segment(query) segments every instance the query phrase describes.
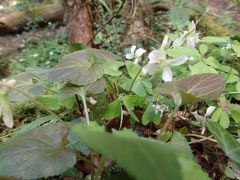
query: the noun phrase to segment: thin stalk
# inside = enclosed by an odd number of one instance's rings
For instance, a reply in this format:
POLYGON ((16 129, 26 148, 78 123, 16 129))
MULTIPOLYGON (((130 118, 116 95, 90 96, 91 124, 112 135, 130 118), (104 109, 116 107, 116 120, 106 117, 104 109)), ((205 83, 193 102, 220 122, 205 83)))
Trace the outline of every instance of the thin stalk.
POLYGON ((215 142, 217 141, 211 138, 212 136, 212 135, 207 137, 205 136, 194 134, 186 134, 188 135, 184 135, 187 136, 199 138, 201 138, 201 139, 194 141, 190 142, 189 144, 197 143, 208 140, 215 142))
POLYGON ((90 124, 89 116, 88 111, 87 102, 86 104, 86 99, 84 89, 82 86, 81 91, 82 89, 82 93, 80 94, 84 108, 85 117, 87 126, 91 125, 90 124))
POLYGON ((141 67, 134 78, 132 83, 129 89, 127 94, 129 94, 130 93, 133 86, 137 78, 141 72, 143 67, 142 65, 141 67))
POLYGON ((95 176, 96 177, 92 180, 101 180, 101 172, 102 172, 104 168, 105 162, 107 159, 106 155, 105 157, 104 155, 101 159, 100 163, 99 163, 95 176))
POLYGON ((70 129, 70 128, 67 124, 67 123, 62 120, 58 115, 53 112, 46 106, 34 98, 30 95, 19 89, 13 86, 8 86, 8 87, 13 89, 17 91, 25 96, 30 99, 33 103, 37 105, 46 111, 51 115, 54 117, 68 129, 70 129))
POLYGON ((159 134, 157 139, 161 139, 159 138, 164 134, 168 127, 171 123, 176 112, 178 108, 175 108, 173 112, 172 112, 170 116, 164 124, 162 130, 161 128, 160 134, 159 134))
POLYGON ((116 92, 113 86, 107 77, 104 77, 104 79, 105 79, 107 83, 110 87, 115 98, 116 100, 117 96, 116 92))
POLYGON ((122 101, 120 101, 121 109, 120 123, 119 130, 121 130, 123 121, 123 117, 124 113, 123 115, 122 101))

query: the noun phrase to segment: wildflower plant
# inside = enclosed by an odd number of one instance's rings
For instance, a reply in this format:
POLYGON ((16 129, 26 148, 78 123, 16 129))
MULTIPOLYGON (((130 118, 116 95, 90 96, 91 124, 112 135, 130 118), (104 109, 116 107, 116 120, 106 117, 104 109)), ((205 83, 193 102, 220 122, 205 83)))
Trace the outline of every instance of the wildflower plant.
MULTIPOLYGON (((138 48, 133 44, 130 52, 126 54, 124 59, 106 50, 88 48, 65 55, 54 68, 27 68, 26 72, 18 77, 16 87, 14 81, 9 79, 0 83, 0 109, 5 125, 11 128, 14 123, 10 108, 10 102, 22 102, 31 101, 51 115, 43 119, 32 121, 30 130, 18 131, 19 135, 0 145, 0 176, 8 176, 25 179, 33 179, 61 174, 76 164, 77 159, 87 159, 96 155, 98 163, 94 159, 90 159, 94 165, 91 170, 95 179, 99 179, 108 155, 137 179, 191 179, 190 175, 194 173, 200 174, 195 180, 209 179, 208 175, 197 165, 187 141, 181 133, 173 133, 168 131, 169 126, 176 120, 179 108, 183 106, 189 111, 193 104, 199 101, 209 105, 204 115, 195 114, 196 119, 201 116, 199 123, 192 117, 186 121, 201 128, 203 136, 208 128, 228 156, 230 160, 236 164, 240 164, 239 153, 240 145, 226 129, 231 123, 223 123, 220 117, 231 116, 231 121, 239 121, 237 107, 227 101, 227 98, 239 98, 226 88, 232 89, 239 88, 239 73, 232 67, 218 61, 220 55, 215 52, 230 43, 230 39, 218 37, 206 37, 199 39, 195 24, 193 21, 188 28, 176 38, 170 40, 170 35, 166 35, 159 47, 149 52, 142 48, 138 48), (77 120, 64 121, 64 115, 70 112, 69 108, 79 112, 77 120), (139 129, 152 126, 159 128, 147 134, 149 138, 141 138, 137 136, 146 136, 145 132, 140 132, 139 129), (237 152, 233 152, 228 147, 233 147, 237 152), (225 136, 231 144, 227 146, 225 136), (109 132, 105 132, 107 128, 109 132)), ((238 54, 235 41, 232 48, 225 50, 238 54)))

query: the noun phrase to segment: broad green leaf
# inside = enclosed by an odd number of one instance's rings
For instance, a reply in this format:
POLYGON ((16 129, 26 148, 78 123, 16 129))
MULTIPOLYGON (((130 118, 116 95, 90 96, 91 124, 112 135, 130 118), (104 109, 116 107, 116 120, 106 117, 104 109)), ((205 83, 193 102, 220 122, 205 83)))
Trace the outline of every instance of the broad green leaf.
POLYGON ((220 125, 225 129, 229 127, 230 123, 229 117, 227 113, 224 111, 223 110, 219 121, 219 125, 220 125))
POLYGON ((204 59, 204 62, 208 65, 214 68, 219 69, 220 69, 222 65, 220 64, 218 60, 217 60, 212 56, 211 56, 206 59, 204 59))
POLYGON ((194 157, 192 153, 192 151, 187 141, 184 136, 180 133, 179 132, 175 132, 172 138, 171 137, 170 146, 173 148, 177 155, 183 155, 191 159, 194 159, 194 157))
POLYGON ((170 17, 170 23, 176 28, 181 30, 182 29, 188 24, 189 20, 189 14, 188 9, 179 7, 174 7, 170 8, 170 14, 169 19, 170 17))
POLYGON ((134 64, 134 63, 130 61, 126 61, 125 64, 128 71, 129 75, 131 78, 132 79, 134 79, 141 68, 140 65, 136 64, 134 64))
POLYGON ((207 37, 203 37, 201 40, 201 42, 210 43, 226 43, 230 42, 230 37, 219 37, 209 36, 205 36, 207 37))
POLYGON ((189 94, 197 98, 215 100, 219 98, 224 89, 224 81, 221 75, 208 73, 206 74, 200 74, 184 78, 177 81, 177 89, 182 92, 185 93, 189 94))
POLYGON ((233 138, 231 134, 229 133, 223 128, 215 122, 209 121, 206 125, 208 129, 213 135, 217 141, 219 145, 224 151, 229 158, 239 167, 240 167, 240 144, 237 140, 233 138))
POLYGON ((159 124, 161 119, 161 113, 154 108, 152 103, 149 103, 149 104, 146 109, 142 117, 142 124, 145 125, 150 124, 148 123, 153 122, 155 124, 159 124))
POLYGON ((120 116, 121 114, 121 103, 119 99, 118 99, 114 101, 109 104, 108 105, 107 111, 105 112, 103 118, 104 116, 104 119, 110 120, 120 116))
POLYGON ((0 91, 0 117, 2 116, 3 121, 8 128, 12 128, 14 124, 13 119, 13 117, 10 105, 7 98, 5 94, 2 94, 0 91))
POLYGON ((198 180, 210 180, 207 173, 202 170, 199 164, 198 164, 194 161, 194 157, 192 153, 192 151, 187 141, 184 137, 183 135, 182 135, 178 132, 176 132, 172 138, 170 142, 170 146, 173 148, 177 155, 179 161, 181 165, 181 171, 183 175, 183 179, 186 180, 193 180, 191 179, 198 180))
POLYGON ((85 85, 90 84, 95 82, 103 76, 104 72, 103 63, 107 61, 116 60, 120 59, 119 58, 119 57, 109 52, 104 50, 90 49, 86 49, 71 53, 63 57, 62 59, 55 68, 50 69, 32 68, 28 68, 28 72, 29 71, 39 77, 50 82, 71 82, 72 84, 81 85, 85 85))
MULTIPOLYGON (((82 86, 79 86, 71 84, 68 84, 64 86, 61 90, 60 94, 60 98, 64 99, 70 97, 75 96, 73 95, 79 94, 79 96, 82 92, 82 88, 83 88, 82 86)), ((104 92, 105 86, 106 88, 106 83, 104 79, 101 79, 92 84, 85 87, 84 87, 84 90, 89 92, 90 93, 95 94, 99 94, 103 92, 104 92)))
POLYGON ((71 130, 78 135, 80 139, 84 142, 91 148, 92 148, 106 156, 111 156, 111 158, 115 160, 132 175, 138 180, 154 179, 155 180, 162 179, 181 180, 182 178, 180 170, 181 169, 177 160, 177 158, 172 149, 168 147, 168 145, 161 142, 143 138, 135 137, 131 137, 112 135, 107 133, 101 132, 96 132, 92 130, 88 130, 84 129, 79 130, 79 126, 76 126, 71 130))
POLYGON ((178 158, 178 160, 181 166, 181 170, 183 177, 184 180, 210 180, 210 179, 207 173, 202 170, 200 165, 198 164, 192 159, 182 155, 179 155, 178 158))
MULTIPOLYGON (((32 75, 29 73, 25 72, 20 74, 15 77, 11 77, 14 79, 16 79, 16 88, 17 88, 32 96, 38 96, 43 94, 44 92, 43 86, 42 85, 38 83, 34 84, 33 81, 33 75, 32 75)), ((20 101, 24 101, 29 100, 28 98, 19 92, 13 89, 9 92, 8 96, 8 100, 11 101, 15 101, 19 102, 20 101)))
POLYGON ((75 164, 76 160, 75 153, 66 149, 63 144, 63 140, 66 136, 68 132, 67 129, 58 123, 52 123, 32 130, 21 134, 19 136, 12 138, 8 141, 0 144, 0 157, 1 161, 0 166, 0 174, 3 176, 11 176, 26 179, 38 179, 36 178, 58 175, 62 173, 75 164))
POLYGON ((205 55, 206 54, 208 50, 208 46, 204 44, 201 44, 199 47, 199 53, 200 51, 201 55, 205 55))
POLYGON ((103 64, 104 68, 104 74, 106 74, 112 76, 119 76, 123 73, 120 71, 119 72, 119 68, 124 65, 124 63, 120 61, 107 61, 103 64))
POLYGON ((59 110, 60 108, 60 106, 58 102, 58 96, 56 95, 46 95, 42 96, 36 97, 36 99, 46 106, 51 110, 59 110))
POLYGON ((198 51, 196 49, 190 48, 180 46, 176 46, 172 48, 167 50, 167 54, 172 57, 175 58, 177 58, 183 56, 196 57, 200 57, 200 55, 198 51))
POLYGON ((238 110, 231 110, 230 112, 232 117, 235 121, 235 122, 240 124, 240 111, 238 110))
POLYGON ((55 120, 53 116, 43 116, 45 117, 38 118, 34 120, 33 119, 30 123, 26 124, 25 123, 22 127, 21 125, 21 128, 14 132, 13 136, 16 136, 23 133, 31 130, 35 128, 40 126, 41 125, 45 124, 45 123, 50 121, 53 122, 57 122, 56 118, 55 120))
POLYGON ((240 43, 238 41, 234 41, 233 45, 232 43, 232 48, 239 58, 240 54, 240 43))
POLYGON ((222 109, 220 108, 216 108, 218 109, 214 111, 211 117, 211 121, 215 122, 219 122, 222 112, 222 109))
POLYGON ((199 62, 195 64, 194 64, 191 69, 191 75, 201 74, 206 73, 214 73, 218 74, 218 72, 213 68, 202 63, 203 62, 199 62))

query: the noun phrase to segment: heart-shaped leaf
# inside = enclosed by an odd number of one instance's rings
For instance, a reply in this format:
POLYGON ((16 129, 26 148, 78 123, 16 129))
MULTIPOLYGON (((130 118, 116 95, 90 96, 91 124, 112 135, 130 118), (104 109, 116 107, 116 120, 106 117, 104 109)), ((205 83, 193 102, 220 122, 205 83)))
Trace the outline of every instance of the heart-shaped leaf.
POLYGON ((74 152, 70 151, 64 147, 63 140, 68 134, 68 130, 62 125, 58 123, 53 123, 48 125, 33 129, 33 130, 23 133, 18 136, 13 138, 6 142, 0 144, 0 157, 1 161, 0 166, 0 175, 5 176, 11 176, 26 179, 38 179, 36 178, 58 175, 62 173, 74 165, 76 161, 76 157, 74 152))
POLYGON ((155 179, 153 180, 162 179, 181 180, 182 178, 180 170, 181 169, 178 162, 175 154, 171 148, 168 145, 161 142, 148 139, 130 136, 128 137, 125 135, 121 136, 119 135, 113 135, 103 132, 97 132, 92 130, 80 129, 79 126, 76 126, 71 130, 78 135, 81 140, 85 142, 88 146, 98 151, 106 156, 110 156, 120 164, 124 168, 138 180, 155 179))
POLYGON ((93 83, 102 77, 104 73, 104 68, 103 63, 107 61, 116 60, 120 58, 110 52, 104 50, 90 49, 84 49, 86 50, 82 50, 75 52, 71 53, 63 57, 62 59, 55 68, 50 69, 34 68, 28 68, 28 72, 29 71, 39 77, 50 82, 71 82, 72 84, 81 85, 85 85, 93 83))
MULTIPOLYGON (((186 95, 190 95, 199 99, 206 99, 215 100, 219 98, 224 89, 224 80, 221 75, 208 73, 206 74, 201 74, 195 75, 181 79, 176 82, 176 85, 178 90, 186 95)), ((181 97, 184 99, 184 96, 181 97)))

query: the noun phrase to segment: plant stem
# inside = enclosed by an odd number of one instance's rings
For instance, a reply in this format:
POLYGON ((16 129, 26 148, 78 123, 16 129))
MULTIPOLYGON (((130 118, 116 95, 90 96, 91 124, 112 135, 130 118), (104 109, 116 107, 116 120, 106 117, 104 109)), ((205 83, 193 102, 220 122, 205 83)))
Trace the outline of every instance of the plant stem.
POLYGON ((109 85, 113 92, 112 92, 114 96, 115 100, 117 97, 117 95, 115 90, 113 86, 107 77, 104 77, 104 78, 109 85))
POLYGON ((134 78, 132 84, 131 84, 127 94, 129 94, 130 93, 133 86, 137 78, 141 72, 143 67, 142 65, 141 67, 134 78))
POLYGON ((69 130, 70 128, 67 124, 67 123, 62 120, 58 115, 53 112, 47 107, 43 104, 30 95, 23 91, 17 88, 12 86, 8 86, 8 87, 13 89, 17 91, 22 94, 28 98, 35 104, 39 106, 46 111, 51 115, 54 117, 61 123, 69 130))
POLYGON ((172 121, 173 117, 175 114, 178 108, 175 108, 173 112, 172 112, 170 116, 164 124, 162 130, 161 128, 160 134, 159 134, 157 139, 161 139, 160 138, 165 132, 172 121))
POLYGON ((83 104, 84 108, 84 110, 86 121, 87 126, 91 125, 90 124, 89 116, 88 111, 86 100, 84 89, 82 86, 81 90, 82 92, 80 94, 83 104))
POLYGON ((197 138, 201 138, 201 139, 194 141, 190 142, 189 144, 197 143, 208 140, 215 142, 217 141, 211 138, 212 136, 212 135, 208 137, 196 134, 188 134, 184 136, 186 136, 196 137, 197 138))

